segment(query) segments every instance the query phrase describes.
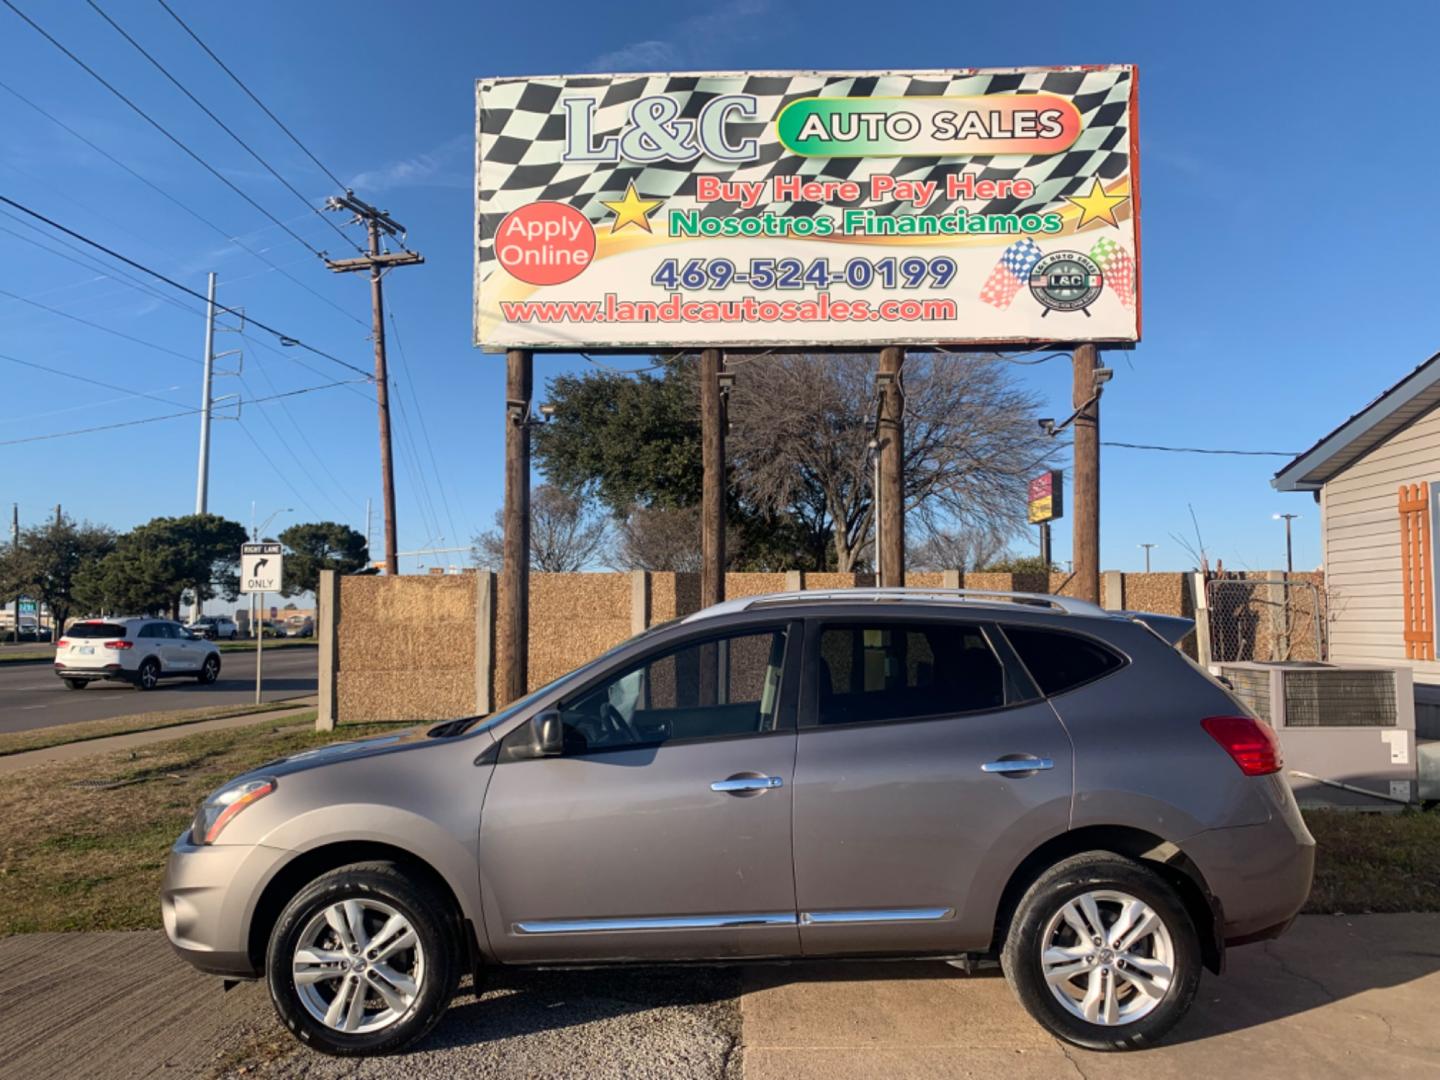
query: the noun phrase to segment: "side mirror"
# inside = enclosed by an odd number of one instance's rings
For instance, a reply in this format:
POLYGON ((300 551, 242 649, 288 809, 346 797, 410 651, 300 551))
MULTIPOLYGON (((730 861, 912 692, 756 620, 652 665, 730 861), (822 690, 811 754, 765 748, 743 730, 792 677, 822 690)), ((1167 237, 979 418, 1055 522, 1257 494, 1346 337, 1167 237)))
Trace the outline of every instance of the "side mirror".
POLYGON ((532 752, 538 757, 562 756, 564 749, 563 723, 560 712, 556 710, 550 710, 538 714, 530 720, 532 752))

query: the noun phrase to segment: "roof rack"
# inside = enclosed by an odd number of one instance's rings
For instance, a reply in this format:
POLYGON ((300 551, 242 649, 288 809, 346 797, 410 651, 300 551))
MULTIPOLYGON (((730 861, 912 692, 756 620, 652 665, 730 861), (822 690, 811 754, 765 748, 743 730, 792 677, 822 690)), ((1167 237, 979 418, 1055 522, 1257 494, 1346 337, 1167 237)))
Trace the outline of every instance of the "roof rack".
POLYGON ((1065 596, 1033 592, 930 588, 866 588, 862 587, 796 591, 739 598, 720 603, 689 615, 682 621, 687 622, 769 606, 816 602, 892 603, 909 601, 975 603, 1007 603, 1039 607, 1074 615, 1110 617, 1113 613, 1089 601, 1065 596))

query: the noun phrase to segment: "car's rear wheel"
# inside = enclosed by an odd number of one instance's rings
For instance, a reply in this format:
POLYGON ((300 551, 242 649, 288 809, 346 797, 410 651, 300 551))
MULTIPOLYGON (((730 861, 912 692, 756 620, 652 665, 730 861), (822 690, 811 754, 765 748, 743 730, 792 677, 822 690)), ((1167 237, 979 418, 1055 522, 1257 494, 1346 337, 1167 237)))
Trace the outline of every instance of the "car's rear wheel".
POLYGON ((68 690, 76 691, 84 689, 87 681, 83 679, 64 679, 63 682, 68 690))
POLYGON ((136 684, 141 691, 148 691, 155 689, 158 684, 161 672, 159 662, 153 658, 147 658, 139 667, 136 678, 136 684))
POLYGON ((336 869, 312 881, 286 906, 271 934, 267 958, 267 981, 279 1017, 301 1041, 325 1053, 347 1056, 393 1053, 418 1040, 430 1030, 445 1011, 458 979, 460 947, 456 919, 444 897, 422 880, 404 876, 390 863, 365 863, 336 869))
POLYGON ((1201 950, 1194 924, 1180 897, 1162 877, 1140 863, 1108 852, 1089 852, 1064 860, 1042 875, 1026 892, 1011 923, 1001 962, 1019 1000, 1036 1020, 1057 1036, 1076 1045, 1095 1050, 1121 1050, 1153 1045, 1190 1009, 1200 978, 1201 950))
POLYGON ((218 679, 220 668, 220 661, 218 656, 212 655, 206 658, 196 681, 202 684, 214 684, 218 679))

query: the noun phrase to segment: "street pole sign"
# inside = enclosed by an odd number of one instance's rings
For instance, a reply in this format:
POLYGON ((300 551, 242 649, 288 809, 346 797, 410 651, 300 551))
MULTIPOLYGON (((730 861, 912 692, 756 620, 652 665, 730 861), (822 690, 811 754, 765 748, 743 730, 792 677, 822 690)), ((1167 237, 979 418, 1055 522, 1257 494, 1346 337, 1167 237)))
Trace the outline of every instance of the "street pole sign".
POLYGON ((256 618, 257 611, 262 617, 264 610, 264 593, 280 591, 283 571, 282 545, 275 542, 253 542, 242 544, 240 587, 241 593, 259 597, 258 601, 252 600, 251 628, 256 637, 256 677, 255 704, 261 704, 264 626, 262 618, 256 618))
POLYGON ((282 546, 278 543, 242 543, 240 593, 263 593, 280 591, 283 563, 282 546))

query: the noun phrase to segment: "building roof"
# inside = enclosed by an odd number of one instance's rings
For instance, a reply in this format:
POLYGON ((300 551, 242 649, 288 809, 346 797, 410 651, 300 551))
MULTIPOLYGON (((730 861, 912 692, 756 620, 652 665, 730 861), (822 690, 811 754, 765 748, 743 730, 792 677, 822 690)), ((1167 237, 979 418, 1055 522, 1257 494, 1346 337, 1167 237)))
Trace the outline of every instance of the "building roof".
POLYGON ((1280 491, 1316 491, 1339 473, 1417 419, 1440 405, 1440 353, 1436 353, 1274 474, 1271 485, 1280 491))

